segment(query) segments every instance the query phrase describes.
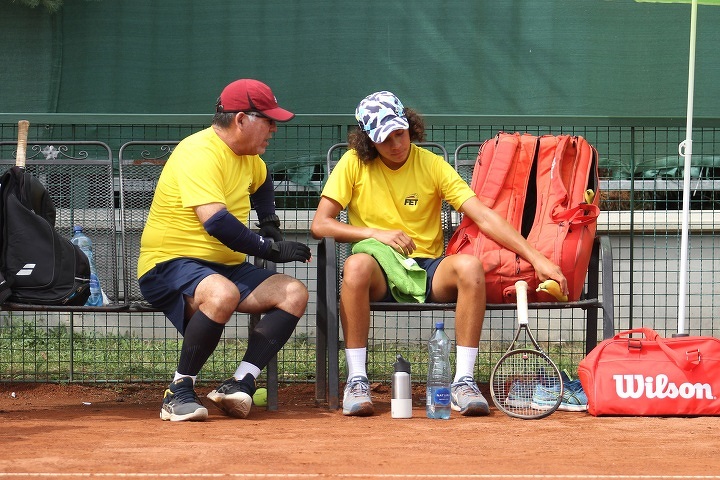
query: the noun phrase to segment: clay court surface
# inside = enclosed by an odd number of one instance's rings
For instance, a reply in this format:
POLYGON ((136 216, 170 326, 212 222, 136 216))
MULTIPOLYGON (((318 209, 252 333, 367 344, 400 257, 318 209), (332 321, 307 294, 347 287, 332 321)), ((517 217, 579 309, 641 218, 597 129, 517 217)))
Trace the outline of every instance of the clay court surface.
MULTIPOLYGON (((424 388, 418 385, 415 395, 414 419, 392 419, 387 385, 373 385, 377 415, 370 418, 349 418, 315 405, 313 385, 298 385, 281 388, 279 411, 270 412, 256 406, 246 420, 226 418, 209 404, 210 420, 202 423, 161 422, 158 412, 164 385, 97 386, 0 383, 0 478, 140 478, 357 479, 393 478, 516 479, 589 478, 593 479, 720 478, 720 418, 645 418, 593 417, 588 414, 558 412, 543 420, 527 421, 510 418, 493 407, 489 418, 464 418, 454 413, 450 421, 426 420, 422 404, 424 388)), ((215 385, 200 385, 197 393, 206 394, 215 385)))

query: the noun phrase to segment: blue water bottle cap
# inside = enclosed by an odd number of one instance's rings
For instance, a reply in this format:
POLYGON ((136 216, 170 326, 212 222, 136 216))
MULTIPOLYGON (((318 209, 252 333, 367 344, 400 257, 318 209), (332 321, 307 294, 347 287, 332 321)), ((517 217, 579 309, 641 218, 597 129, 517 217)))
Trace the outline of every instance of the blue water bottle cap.
POLYGON ((444 322, 440 321, 435 323, 435 328, 439 330, 440 329, 444 329, 444 322))
POLYGON ((73 232, 75 233, 83 230, 83 227, 80 225, 75 225, 73 228, 73 232))

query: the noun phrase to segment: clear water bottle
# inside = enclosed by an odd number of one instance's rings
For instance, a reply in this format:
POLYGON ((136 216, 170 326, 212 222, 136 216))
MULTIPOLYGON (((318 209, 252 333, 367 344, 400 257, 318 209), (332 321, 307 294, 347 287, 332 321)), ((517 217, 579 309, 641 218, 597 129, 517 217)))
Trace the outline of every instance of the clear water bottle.
POLYGON ((434 329, 431 337, 428 343, 429 365, 426 392, 426 413, 428 418, 439 419, 449 419, 451 410, 451 382, 450 353, 451 343, 449 338, 445 332, 443 322, 437 322, 434 329))
POLYGON ((71 241, 81 249, 89 259, 90 267, 90 295, 85 305, 88 306, 103 306, 103 297, 101 287, 98 279, 94 262, 92 243, 90 239, 83 231, 82 227, 78 225, 73 227, 73 236, 71 241))

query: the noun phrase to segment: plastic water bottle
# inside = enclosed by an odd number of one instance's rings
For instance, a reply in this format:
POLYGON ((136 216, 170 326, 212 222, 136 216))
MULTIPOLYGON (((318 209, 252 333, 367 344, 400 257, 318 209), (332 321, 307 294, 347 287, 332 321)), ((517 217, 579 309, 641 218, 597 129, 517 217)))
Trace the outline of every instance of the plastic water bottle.
POLYGON ((103 297, 101 287, 97 275, 94 260, 91 240, 83 231, 82 227, 78 225, 73 227, 73 236, 71 242, 78 246, 88 258, 90 266, 90 295, 85 305, 88 306, 103 306, 103 297))
POLYGON ((451 410, 451 377, 450 358, 449 358, 451 343, 449 338, 445 332, 443 322, 436 322, 434 330, 428 344, 429 362, 426 392, 426 413, 428 418, 439 419, 449 419, 451 410))

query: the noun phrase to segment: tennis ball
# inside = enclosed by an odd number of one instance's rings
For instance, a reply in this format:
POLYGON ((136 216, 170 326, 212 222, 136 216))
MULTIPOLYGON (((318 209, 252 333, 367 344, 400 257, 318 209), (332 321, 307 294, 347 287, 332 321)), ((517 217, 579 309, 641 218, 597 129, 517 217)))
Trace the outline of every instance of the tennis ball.
POLYGON ((267 406, 267 390, 268 389, 260 387, 262 388, 257 388, 257 389, 253 396, 253 403, 257 406, 267 406))

